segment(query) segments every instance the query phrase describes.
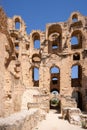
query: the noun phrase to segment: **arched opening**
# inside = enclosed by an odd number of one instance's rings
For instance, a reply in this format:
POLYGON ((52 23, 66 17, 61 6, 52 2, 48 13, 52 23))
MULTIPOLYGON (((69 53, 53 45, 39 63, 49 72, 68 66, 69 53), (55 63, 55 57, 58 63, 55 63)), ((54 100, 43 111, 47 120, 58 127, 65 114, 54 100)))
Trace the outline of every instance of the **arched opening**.
POLYGON ((34 43, 34 47, 35 49, 39 49, 40 47, 40 40, 35 40, 34 43))
POLYGON ((37 32, 35 32, 32 37, 33 37, 33 39, 34 49, 40 49, 40 34, 37 32))
POLYGON ((36 67, 34 67, 33 70, 33 76, 32 74, 33 78, 33 86, 38 87, 39 87, 39 69, 36 67))
POLYGON ((40 63, 41 59, 40 55, 36 54, 35 53, 32 57, 32 62, 36 63, 40 63))
POLYGON ((77 14, 74 14, 72 17, 72 21, 75 22, 79 21, 78 20, 78 18, 77 14))
POLYGON ((82 94, 78 91, 74 91, 72 94, 72 98, 74 98, 75 99, 77 103, 77 107, 81 109, 82 111, 82 94))
POLYGON ((77 30, 73 32, 71 38, 71 49, 81 49, 82 47, 82 35, 81 31, 77 30))
POLYGON ((82 69, 80 65, 73 65, 71 71, 71 86, 74 87, 81 87, 82 85, 82 69))
POLYGON ((74 79, 78 78, 78 65, 74 65, 72 68, 72 79, 74 79))
POLYGON ((52 75, 53 74, 59 73, 59 68, 55 66, 53 67, 52 67, 50 71, 52 75))
POLYGON ((50 73, 50 92, 54 89, 56 89, 59 93, 60 91, 60 71, 58 67, 54 66, 52 68, 51 66, 50 73))
POLYGON ((71 45, 78 45, 78 37, 77 36, 73 36, 71 39, 71 45))
POLYGON ((16 30, 20 30, 21 25, 20 24, 20 20, 21 19, 17 18, 15 20, 15 28, 16 30))
POLYGON ((48 30, 48 40, 49 38, 48 43, 48 53, 57 53, 59 50, 59 53, 62 49, 62 30, 60 25, 58 24, 54 24, 50 26, 48 30))
POLYGON ((19 30, 20 28, 20 22, 15 22, 15 29, 19 30))
POLYGON ((60 69, 56 66, 54 66, 50 68, 50 92, 51 96, 50 103, 50 109, 55 109, 60 110, 60 102, 58 97, 60 90, 60 69))
POLYGON ((18 50, 19 50, 19 44, 17 43, 15 43, 15 49, 18 50))
POLYGON ((76 53, 73 55, 73 60, 80 60, 80 54, 76 53))

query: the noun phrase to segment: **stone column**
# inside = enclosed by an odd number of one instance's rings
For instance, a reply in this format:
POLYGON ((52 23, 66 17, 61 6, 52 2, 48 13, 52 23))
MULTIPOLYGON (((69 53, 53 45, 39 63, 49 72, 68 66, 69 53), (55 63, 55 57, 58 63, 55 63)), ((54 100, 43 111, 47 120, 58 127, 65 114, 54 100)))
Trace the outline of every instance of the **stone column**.
POLYGON ((24 85, 24 86, 29 87, 29 60, 28 55, 24 54, 22 54, 21 69, 22 67, 22 80, 24 81, 22 81, 24 85))

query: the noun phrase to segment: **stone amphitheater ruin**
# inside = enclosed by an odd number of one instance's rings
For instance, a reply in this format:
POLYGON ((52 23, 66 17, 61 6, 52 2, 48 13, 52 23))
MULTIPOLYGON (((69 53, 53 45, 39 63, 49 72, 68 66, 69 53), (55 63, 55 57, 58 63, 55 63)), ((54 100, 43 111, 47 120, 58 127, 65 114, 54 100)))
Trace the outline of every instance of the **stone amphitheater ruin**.
MULTIPOLYGON (((82 111, 87 112, 87 17, 82 15, 78 12, 73 12, 70 16, 68 20, 64 22, 52 23, 47 24, 45 31, 38 30, 34 30, 29 34, 27 34, 26 29, 26 25, 20 16, 15 16, 12 18, 7 17, 4 12, 2 8, 0 8, 0 92, 0 116, 4 123, 0 123, 0 130, 4 130, 3 128, 5 127, 5 130, 18 130, 30 130, 36 125, 38 121, 44 118, 45 113, 49 112, 50 109, 58 109, 61 113, 64 108, 78 108, 82 111), (21 120, 20 124, 25 123, 21 126, 8 126, 4 124, 7 118, 9 119, 8 124, 13 122, 11 119, 15 117, 19 120, 22 115, 23 110, 26 120, 27 121, 21 120), (52 99, 57 99, 58 103, 56 107, 51 103, 52 99), (72 73, 76 73, 76 77, 72 77, 72 73), (15 113, 19 114, 17 118, 15 113), (73 70, 76 68, 78 70, 73 70), (10 116, 15 115, 12 117, 10 116)), ((13 123, 14 124, 15 120, 13 123)))

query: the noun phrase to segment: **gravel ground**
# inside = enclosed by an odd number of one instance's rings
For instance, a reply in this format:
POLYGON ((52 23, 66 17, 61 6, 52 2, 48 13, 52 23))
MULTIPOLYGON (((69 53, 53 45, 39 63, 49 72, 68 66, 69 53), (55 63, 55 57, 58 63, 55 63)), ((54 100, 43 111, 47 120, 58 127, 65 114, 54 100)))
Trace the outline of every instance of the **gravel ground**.
POLYGON ((41 122, 38 123, 37 127, 36 127, 32 130, 83 130, 85 129, 81 128, 81 126, 78 126, 70 124, 67 120, 65 120, 61 119, 61 114, 59 114, 55 111, 52 110, 47 114, 46 119, 41 122))

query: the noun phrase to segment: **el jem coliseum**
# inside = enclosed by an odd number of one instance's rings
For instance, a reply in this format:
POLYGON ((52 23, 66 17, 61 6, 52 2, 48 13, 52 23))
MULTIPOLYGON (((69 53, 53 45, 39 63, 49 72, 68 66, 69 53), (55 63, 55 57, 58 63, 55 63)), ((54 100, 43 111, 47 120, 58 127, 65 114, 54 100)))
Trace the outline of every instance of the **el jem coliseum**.
MULTIPOLYGON (((11 18, 7 17, 2 8, 0 8, 0 118, 6 118, 13 114, 18 113, 24 110, 34 110, 34 115, 32 114, 34 120, 38 118, 33 116, 38 115, 40 118, 40 112, 38 112, 38 108, 42 113, 47 113, 51 109, 57 109, 60 113, 64 107, 69 107, 74 108, 78 108, 82 111, 87 112, 87 17, 82 15, 78 12, 73 12, 70 16, 68 20, 64 22, 52 23, 47 23, 45 31, 38 30, 34 30, 29 34, 27 34, 26 29, 26 25, 21 17, 16 15, 11 18), (54 106, 51 104, 51 100, 56 98, 58 102, 58 105, 54 106), (71 73, 76 73, 77 77, 73 77, 71 73), (78 70, 74 70, 75 67, 78 70)), ((30 130, 33 128, 25 128, 21 130, 30 130)), ((14 129, 8 128, 4 130, 13 130, 14 129)), ((14 130, 19 130, 20 129, 16 128, 14 130)))

